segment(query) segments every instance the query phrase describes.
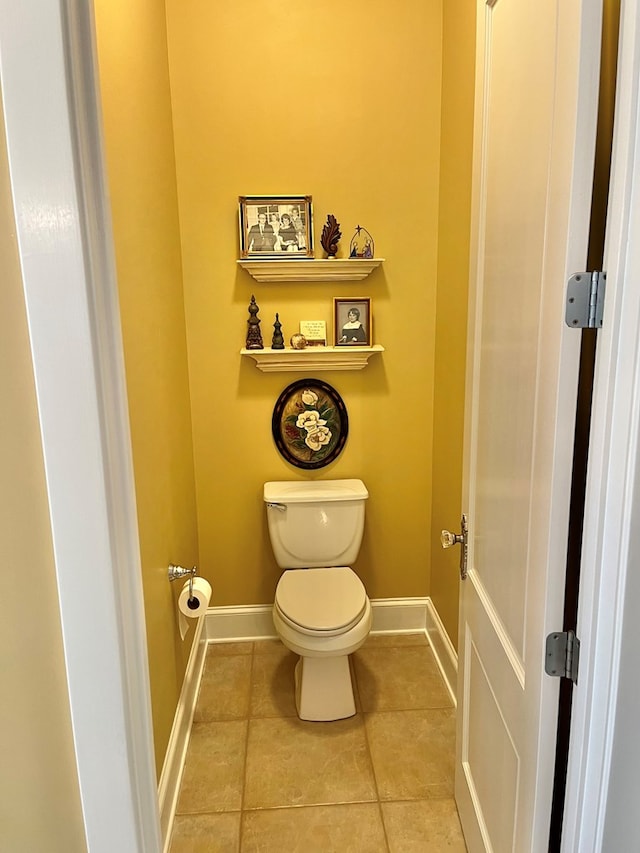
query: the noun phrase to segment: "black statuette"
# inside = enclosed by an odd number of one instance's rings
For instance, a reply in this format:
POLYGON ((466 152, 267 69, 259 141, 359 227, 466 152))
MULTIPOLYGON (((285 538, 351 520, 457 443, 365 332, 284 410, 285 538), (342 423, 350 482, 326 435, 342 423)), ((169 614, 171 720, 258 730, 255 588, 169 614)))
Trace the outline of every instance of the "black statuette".
POLYGON ((273 334, 271 348, 280 350, 285 348, 284 339, 283 334, 281 330, 282 327, 280 322, 278 312, 275 316, 274 328, 274 332, 273 334))
POLYGON ((253 294, 248 309, 249 313, 247 337, 246 342, 246 348, 251 350, 264 349, 260 328, 260 321, 257 316, 259 309, 253 294))

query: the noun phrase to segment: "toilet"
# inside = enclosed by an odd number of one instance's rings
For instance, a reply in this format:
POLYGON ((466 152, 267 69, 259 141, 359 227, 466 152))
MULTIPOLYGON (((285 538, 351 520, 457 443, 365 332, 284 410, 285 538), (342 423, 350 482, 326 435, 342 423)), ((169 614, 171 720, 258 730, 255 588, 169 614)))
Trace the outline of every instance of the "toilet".
POLYGON ((285 646, 300 656, 295 669, 295 696, 298 715, 303 720, 328 721, 346 718, 356 713, 348 656, 363 644, 371 628, 371 605, 362 582, 349 566, 358 554, 363 535, 365 507, 368 491, 360 479, 296 482, 291 481, 269 482, 263 486, 270 538, 276 562, 284 571, 276 588, 273 616, 276 631, 285 646))

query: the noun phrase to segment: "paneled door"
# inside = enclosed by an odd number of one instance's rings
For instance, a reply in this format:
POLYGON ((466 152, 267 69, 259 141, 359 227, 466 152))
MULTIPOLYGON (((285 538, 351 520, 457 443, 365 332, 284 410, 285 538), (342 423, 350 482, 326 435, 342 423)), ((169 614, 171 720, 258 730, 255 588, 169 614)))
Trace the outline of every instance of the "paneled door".
POLYGON ((456 799, 470 852, 546 851, 553 780, 558 686, 544 671, 545 634, 562 629, 562 611, 580 333, 564 324, 564 296, 566 279, 585 266, 595 138, 600 37, 600 4, 570 0, 478 0, 471 288, 466 399, 464 510, 469 518, 468 576, 461 584, 460 609, 456 799))

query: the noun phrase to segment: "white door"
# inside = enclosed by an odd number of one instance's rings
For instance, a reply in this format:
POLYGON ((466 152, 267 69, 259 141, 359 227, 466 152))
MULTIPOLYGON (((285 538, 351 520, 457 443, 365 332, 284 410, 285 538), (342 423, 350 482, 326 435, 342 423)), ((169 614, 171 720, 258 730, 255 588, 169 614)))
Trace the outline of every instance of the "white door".
POLYGON ((563 303, 566 277, 585 268, 596 120, 601 4, 564 0, 478 0, 471 300, 469 320, 464 506, 470 522, 468 578, 461 584, 459 651, 456 797, 469 851, 546 851, 553 777, 558 683, 544 674, 544 642, 547 632, 561 630, 568 514, 580 332, 565 327, 563 303))

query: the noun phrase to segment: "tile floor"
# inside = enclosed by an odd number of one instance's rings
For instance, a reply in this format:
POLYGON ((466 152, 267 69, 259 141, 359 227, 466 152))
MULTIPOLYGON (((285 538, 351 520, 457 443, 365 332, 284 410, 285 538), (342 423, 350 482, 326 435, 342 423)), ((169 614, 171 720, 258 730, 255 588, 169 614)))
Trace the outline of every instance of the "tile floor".
POLYGON ((297 658, 277 640, 209 645, 173 829, 171 853, 370 853, 464 853, 465 847, 453 797, 455 712, 424 634, 371 636, 351 659, 358 713, 353 718, 329 723, 302 722, 296 716, 293 691, 293 671, 297 658))

